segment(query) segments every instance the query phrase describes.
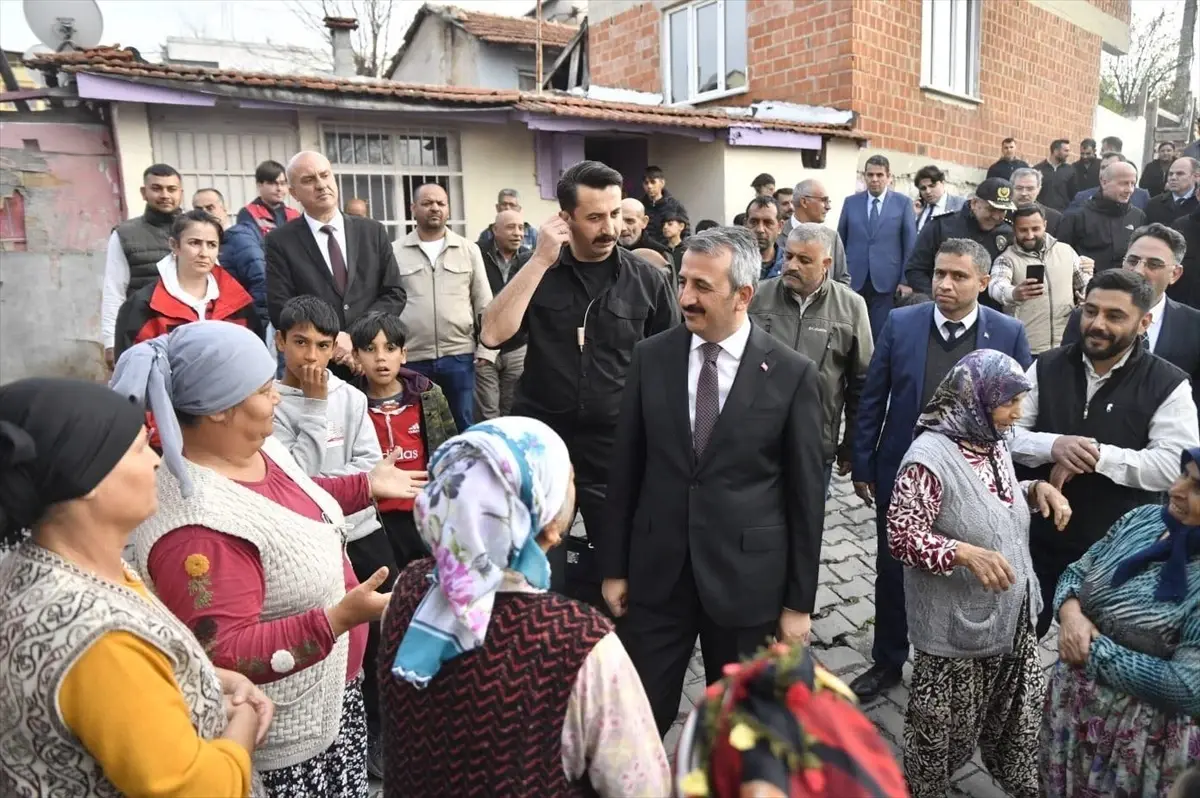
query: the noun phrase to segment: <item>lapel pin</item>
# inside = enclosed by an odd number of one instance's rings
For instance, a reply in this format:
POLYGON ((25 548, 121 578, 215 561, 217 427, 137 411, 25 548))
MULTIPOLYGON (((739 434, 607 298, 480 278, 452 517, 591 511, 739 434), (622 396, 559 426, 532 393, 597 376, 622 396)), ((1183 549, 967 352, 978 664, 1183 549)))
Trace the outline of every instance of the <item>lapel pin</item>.
POLYGON ((983 334, 984 338, 990 338, 990 335, 986 330, 983 334))
POLYGON ((768 366, 766 362, 765 361, 760 364, 760 368, 763 372, 767 372, 768 370, 768 366))

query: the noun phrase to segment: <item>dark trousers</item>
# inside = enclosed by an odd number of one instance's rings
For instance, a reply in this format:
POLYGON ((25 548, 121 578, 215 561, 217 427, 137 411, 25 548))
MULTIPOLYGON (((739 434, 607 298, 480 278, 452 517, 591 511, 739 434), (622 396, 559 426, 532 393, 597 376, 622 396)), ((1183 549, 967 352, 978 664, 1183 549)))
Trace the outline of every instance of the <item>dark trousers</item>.
POLYGON ((875 621, 872 657, 876 665, 900 670, 908 658, 909 648, 904 586, 904 566, 891 555, 887 540, 886 519, 894 478, 886 483, 876 483, 876 508, 877 546, 875 592, 875 621))
POLYGON ((888 315, 894 306, 894 292, 880 293, 876 291, 868 275, 867 279, 860 292, 859 292, 866 302, 873 339, 878 340, 888 315))
MULTIPOLYGON (((575 472, 577 512, 582 515, 585 530, 599 529, 604 520, 608 470, 615 430, 610 428, 582 431, 555 429, 567 444, 575 472)), ((581 578, 581 569, 568 567, 566 545, 559 545, 548 554, 551 566, 551 590, 589 604, 607 612, 600 590, 600 584, 593 579, 581 578)))
POLYGON ((633 595, 627 614, 618 623, 618 634, 637 670, 650 703, 660 735, 665 736, 678 717, 683 684, 696 642, 699 637, 707 685, 721 679, 724 666, 751 655, 766 643, 775 630, 776 621, 747 627, 729 627, 720 625, 707 615, 699 598, 689 557, 667 602, 652 606, 639 604, 633 595))
POLYGON ((428 377, 440 387, 445 394, 457 428, 459 432, 464 431, 473 424, 475 370, 474 355, 447 355, 433 360, 409 362, 408 367, 428 377))
MULTIPOLYGON (((399 572, 386 532, 381 528, 358 540, 349 542, 345 548, 355 574, 361 583, 381 567, 387 567, 389 571, 387 579, 376 591, 382 593, 390 592, 399 572)), ((379 735, 380 727, 379 696, 377 680, 377 663, 380 640, 380 623, 373 622, 368 625, 368 634, 363 663, 363 694, 369 737, 379 735)))
POLYGON ((1059 579, 1068 566, 1082 555, 1044 549, 1034 543, 1031 547, 1032 562, 1035 574, 1038 579, 1043 602, 1043 607, 1036 624, 1036 633, 1039 640, 1045 637, 1051 626, 1055 616, 1053 603, 1059 579))

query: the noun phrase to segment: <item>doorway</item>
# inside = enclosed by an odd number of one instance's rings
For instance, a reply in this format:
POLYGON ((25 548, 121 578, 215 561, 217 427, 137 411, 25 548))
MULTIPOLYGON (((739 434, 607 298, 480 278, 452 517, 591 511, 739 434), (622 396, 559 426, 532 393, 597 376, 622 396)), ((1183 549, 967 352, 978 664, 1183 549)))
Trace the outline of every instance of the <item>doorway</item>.
POLYGON ((599 161, 620 172, 623 178, 623 196, 639 198, 643 195, 642 182, 644 172, 648 165, 648 143, 645 138, 630 136, 585 136, 584 155, 586 159, 599 161))

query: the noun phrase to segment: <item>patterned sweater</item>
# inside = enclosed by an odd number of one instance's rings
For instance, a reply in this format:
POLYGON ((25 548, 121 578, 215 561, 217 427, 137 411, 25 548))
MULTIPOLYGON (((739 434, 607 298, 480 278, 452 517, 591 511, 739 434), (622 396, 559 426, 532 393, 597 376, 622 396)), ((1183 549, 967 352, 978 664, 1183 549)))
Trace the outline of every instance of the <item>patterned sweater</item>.
POLYGON ((1068 598, 1078 598, 1085 616, 1098 628, 1102 635, 1092 643, 1085 669, 1089 677, 1171 712, 1200 716, 1200 556, 1193 556, 1188 562, 1188 585, 1185 599, 1177 604, 1156 599, 1154 595, 1163 563, 1154 563, 1117 588, 1110 585, 1114 571, 1125 558, 1157 541, 1165 532, 1159 505, 1145 505, 1127 513, 1077 561, 1068 567, 1059 581, 1054 604, 1056 612, 1068 598))

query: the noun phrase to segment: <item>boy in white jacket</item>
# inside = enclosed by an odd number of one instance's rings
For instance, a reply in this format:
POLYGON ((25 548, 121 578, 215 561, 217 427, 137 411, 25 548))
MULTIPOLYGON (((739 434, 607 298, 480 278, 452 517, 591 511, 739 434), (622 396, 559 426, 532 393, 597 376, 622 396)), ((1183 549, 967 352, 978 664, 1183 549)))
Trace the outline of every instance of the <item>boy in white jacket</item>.
MULTIPOLYGON (((275 343, 284 360, 283 378, 275 383, 281 399, 274 412, 274 436, 281 441, 309 475, 331 476, 369 472, 382 457, 378 437, 368 415, 367 397, 358 389, 336 377, 328 369, 340 330, 339 320, 331 305, 313 296, 297 296, 286 303, 281 312, 275 343)), ((378 592, 389 592, 399 572, 391 546, 373 506, 347 517, 347 554, 359 580, 364 580, 381 567, 387 567, 390 573, 378 592)), ((378 746, 379 732, 378 697, 374 664, 379 641, 379 623, 370 624, 365 660, 363 689, 368 725, 368 770, 377 777, 382 778, 382 762, 378 746)), ((414 472, 414 481, 421 485, 426 475, 414 472)))

